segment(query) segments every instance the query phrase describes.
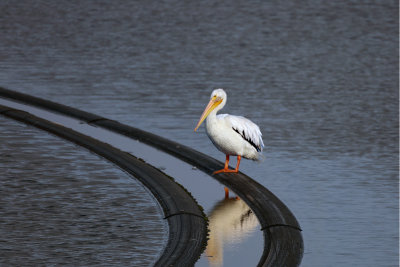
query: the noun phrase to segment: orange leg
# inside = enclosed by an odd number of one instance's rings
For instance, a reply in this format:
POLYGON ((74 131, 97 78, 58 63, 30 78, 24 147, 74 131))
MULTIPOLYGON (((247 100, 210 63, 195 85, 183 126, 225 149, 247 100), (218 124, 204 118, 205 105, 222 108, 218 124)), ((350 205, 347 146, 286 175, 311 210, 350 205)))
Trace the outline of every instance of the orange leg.
POLYGON ((241 159, 241 156, 238 155, 237 158, 237 162, 236 169, 229 169, 229 155, 226 155, 226 159, 224 169, 223 169, 213 172, 213 174, 224 173, 236 173, 238 172, 241 159))
MULTIPOLYGON (((229 189, 226 187, 224 187, 225 195, 225 199, 229 199, 229 189)), ((240 200, 240 199, 237 195, 235 198, 236 200, 240 200)))
POLYGON ((226 187, 224 187, 225 193, 225 199, 228 199, 229 197, 229 189, 226 187))
POLYGON ((229 155, 226 155, 226 159, 224 167, 225 168, 217 171, 214 171, 213 174, 221 173, 223 172, 227 172, 229 171, 228 167, 229 169, 229 155))
MULTIPOLYGON (((213 173, 213 174, 224 173, 236 173, 238 172, 241 159, 241 155, 240 157, 238 154, 237 159, 236 169, 229 169, 229 155, 226 155, 226 159, 224 167, 225 168, 214 172, 213 173)), ((226 199, 229 198, 229 189, 226 187, 224 188, 225 192, 225 197, 226 199)))
POLYGON ((241 159, 241 157, 239 154, 237 157, 237 163, 236 167, 235 172, 238 172, 241 159))

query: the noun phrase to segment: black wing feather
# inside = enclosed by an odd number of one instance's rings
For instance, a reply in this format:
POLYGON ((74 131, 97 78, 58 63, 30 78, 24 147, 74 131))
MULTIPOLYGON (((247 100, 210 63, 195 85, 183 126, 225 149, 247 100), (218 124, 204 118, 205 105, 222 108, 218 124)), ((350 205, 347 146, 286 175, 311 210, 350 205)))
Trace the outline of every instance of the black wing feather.
POLYGON ((252 145, 257 151, 257 152, 261 152, 261 146, 257 146, 250 138, 246 136, 245 132, 243 129, 242 133, 238 130, 232 127, 232 129, 240 135, 242 136, 242 138, 252 145))

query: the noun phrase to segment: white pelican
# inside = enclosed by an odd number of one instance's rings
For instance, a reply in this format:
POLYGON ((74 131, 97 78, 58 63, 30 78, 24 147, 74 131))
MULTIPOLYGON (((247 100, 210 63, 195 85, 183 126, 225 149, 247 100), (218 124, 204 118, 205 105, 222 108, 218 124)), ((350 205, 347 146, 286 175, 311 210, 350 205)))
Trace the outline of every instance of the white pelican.
MULTIPOLYGON (((194 131, 196 131, 206 118, 206 132, 213 144, 226 155, 226 159, 224 169, 216 171, 212 174, 232 172, 238 172, 241 157, 254 160, 258 160, 264 146, 262 138, 262 134, 258 126, 248 119, 241 116, 236 116, 225 114, 221 114, 217 115, 217 112, 225 106, 227 99, 227 95, 223 89, 215 89, 212 93, 208 104, 200 118, 200 119, 194 131), (229 156, 237 156, 237 164, 235 169, 229 169, 229 156)), ((224 192, 227 192, 226 187, 224 192)))

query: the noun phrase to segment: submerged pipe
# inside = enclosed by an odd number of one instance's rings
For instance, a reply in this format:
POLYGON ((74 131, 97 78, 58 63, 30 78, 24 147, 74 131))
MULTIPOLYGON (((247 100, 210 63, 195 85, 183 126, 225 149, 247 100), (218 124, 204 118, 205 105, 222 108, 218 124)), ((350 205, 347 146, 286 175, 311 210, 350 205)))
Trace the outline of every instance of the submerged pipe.
MULTIPOLYGON (((259 221, 264 235, 264 252, 257 266, 299 266, 303 255, 304 248, 300 225, 294 216, 284 203, 278 199, 275 195, 263 186, 246 175, 240 172, 236 174, 221 173, 213 176, 217 180, 231 189, 246 202, 247 205, 253 210, 259 221)), ((211 175, 215 169, 221 169, 225 164, 191 148, 148 132, 99 116, 70 107, 39 98, 6 89, 0 87, 0 96, 20 101, 82 120, 88 123, 96 125, 112 131, 140 141, 172 155, 186 162, 211 175)))

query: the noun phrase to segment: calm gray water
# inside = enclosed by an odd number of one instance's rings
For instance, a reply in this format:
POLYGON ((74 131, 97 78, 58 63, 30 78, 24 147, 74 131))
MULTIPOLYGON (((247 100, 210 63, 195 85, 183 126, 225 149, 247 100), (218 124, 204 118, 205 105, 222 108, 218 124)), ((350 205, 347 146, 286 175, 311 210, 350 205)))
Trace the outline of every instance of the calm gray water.
POLYGON ((259 164, 248 161, 242 161, 241 170, 267 187, 286 203, 302 225, 305 245, 304 266, 398 266, 398 202, 398 100, 398 1, 308 1, 290 3, 279 1, 205 1, 189 3, 170 0, 155 2, 98 1, 94 3, 75 1, 47 3, 49 1, 5 1, 0 2, 0 85, 103 115, 177 141, 223 160, 225 156, 215 149, 204 133, 204 127, 197 133, 192 132, 213 88, 224 87, 228 94, 228 102, 224 112, 248 117, 259 125, 264 135, 265 160, 259 164))
POLYGON ((148 265, 156 261, 165 244, 167 227, 161 216, 161 212, 148 191, 131 177, 104 160, 83 149, 42 131, 0 116, 0 170, 2 174, 0 181, 0 266, 46 266, 51 265, 74 266, 139 266, 148 265))

